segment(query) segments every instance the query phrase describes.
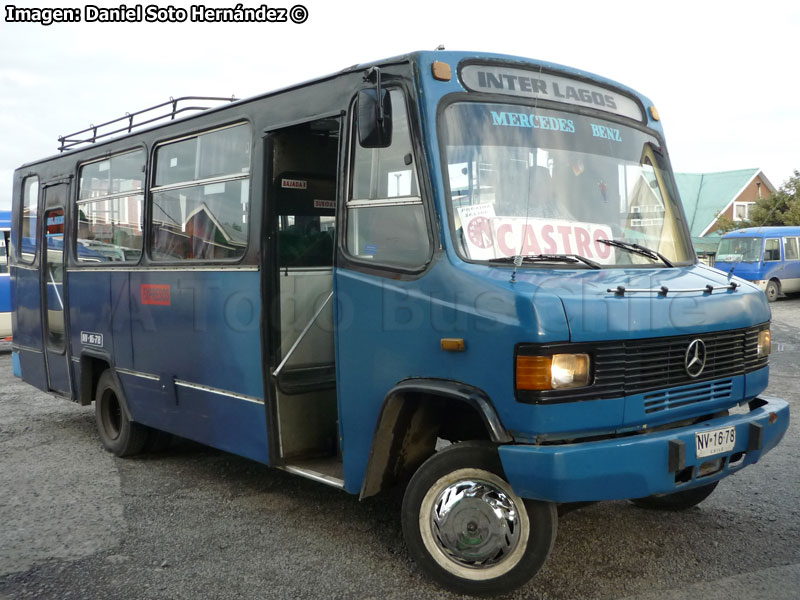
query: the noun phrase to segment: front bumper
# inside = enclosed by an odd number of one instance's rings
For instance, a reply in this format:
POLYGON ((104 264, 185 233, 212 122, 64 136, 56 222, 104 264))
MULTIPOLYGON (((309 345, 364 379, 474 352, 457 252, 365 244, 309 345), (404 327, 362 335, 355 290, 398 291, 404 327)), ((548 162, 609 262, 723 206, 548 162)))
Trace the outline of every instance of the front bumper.
POLYGON ((780 442, 789 425, 789 407, 786 401, 775 397, 761 396, 750 402, 751 410, 745 414, 734 414, 685 427, 598 441, 558 445, 500 445, 499 453, 505 473, 515 492, 522 497, 561 503, 636 498, 679 491, 708 484, 725 477, 757 461, 780 442), (736 427, 735 445, 732 450, 712 457, 696 458, 695 433, 730 426, 736 427), (721 470, 699 477, 699 466, 717 459, 721 459, 721 470), (731 456, 738 460, 731 465, 731 456))

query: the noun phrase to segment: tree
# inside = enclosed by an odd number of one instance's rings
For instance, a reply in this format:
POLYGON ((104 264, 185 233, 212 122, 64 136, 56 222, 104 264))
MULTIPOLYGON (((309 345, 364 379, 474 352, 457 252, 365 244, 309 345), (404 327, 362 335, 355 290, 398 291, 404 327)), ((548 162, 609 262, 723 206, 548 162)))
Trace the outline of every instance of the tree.
POLYGON ((781 225, 800 225, 800 171, 795 169, 792 176, 774 193, 768 197, 759 199, 750 211, 750 224, 758 226, 781 225))
POLYGON ((785 209, 786 198, 781 195, 779 190, 769 196, 760 198, 757 200, 755 205, 751 206, 749 213, 749 226, 778 225, 783 225, 783 214, 782 210, 785 209))
POLYGON ((784 199, 786 207, 782 214, 783 224, 788 225, 800 225, 800 171, 795 169, 792 177, 784 183, 776 194, 780 194, 784 199))

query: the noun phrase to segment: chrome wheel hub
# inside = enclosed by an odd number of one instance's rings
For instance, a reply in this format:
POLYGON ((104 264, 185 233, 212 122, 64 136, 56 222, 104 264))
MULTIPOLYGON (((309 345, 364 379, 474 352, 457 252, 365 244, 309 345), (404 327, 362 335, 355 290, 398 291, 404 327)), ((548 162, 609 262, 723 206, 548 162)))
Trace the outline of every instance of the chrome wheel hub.
POLYGON ((437 497, 433 504, 431 518, 432 530, 436 543, 448 558, 459 565, 475 568, 484 568, 500 563, 511 554, 519 542, 520 532, 519 513, 511 497, 492 483, 479 480, 462 480, 447 486, 437 497))

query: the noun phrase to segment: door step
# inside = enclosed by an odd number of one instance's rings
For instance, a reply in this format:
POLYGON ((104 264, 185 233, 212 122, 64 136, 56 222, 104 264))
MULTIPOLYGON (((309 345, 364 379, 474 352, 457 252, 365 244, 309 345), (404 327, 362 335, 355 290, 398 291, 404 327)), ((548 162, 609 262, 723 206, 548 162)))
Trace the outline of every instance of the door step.
POLYGON ((296 459, 287 464, 280 467, 283 470, 340 489, 344 489, 343 470, 343 465, 341 459, 337 457, 323 457, 321 458, 296 459))

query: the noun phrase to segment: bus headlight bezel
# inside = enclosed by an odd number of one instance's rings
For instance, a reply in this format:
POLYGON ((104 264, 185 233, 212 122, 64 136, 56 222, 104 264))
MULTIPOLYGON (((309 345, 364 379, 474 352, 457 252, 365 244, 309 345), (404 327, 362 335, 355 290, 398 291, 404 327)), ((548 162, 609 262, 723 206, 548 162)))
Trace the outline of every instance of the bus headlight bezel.
POLYGON ((517 354, 516 358, 515 381, 515 388, 519 391, 540 391, 573 389, 591 385, 591 359, 588 353, 556 353, 555 354, 534 356, 523 354, 517 354))

